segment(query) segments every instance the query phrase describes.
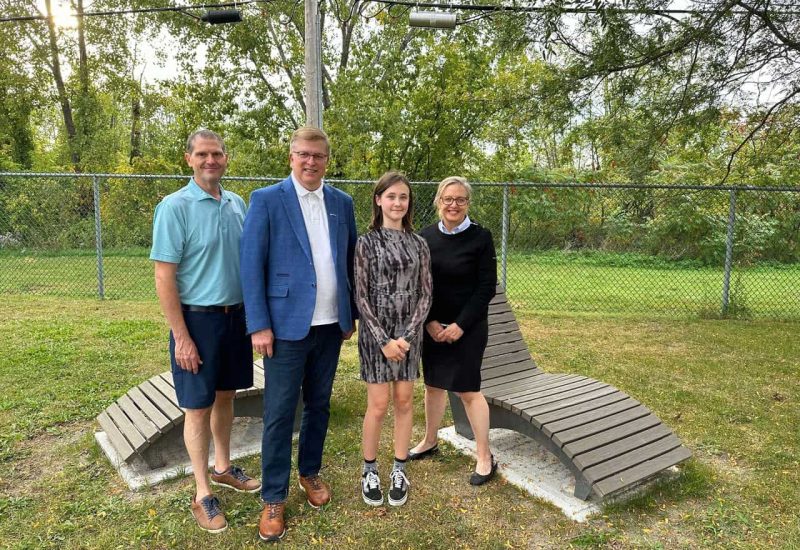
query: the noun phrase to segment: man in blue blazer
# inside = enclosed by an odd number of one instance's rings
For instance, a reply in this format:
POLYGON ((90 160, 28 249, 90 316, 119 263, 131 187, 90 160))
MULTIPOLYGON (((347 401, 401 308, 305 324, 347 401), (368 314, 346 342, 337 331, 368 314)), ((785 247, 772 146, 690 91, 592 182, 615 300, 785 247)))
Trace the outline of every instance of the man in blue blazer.
POLYGON ((355 327, 356 310, 352 300, 353 258, 357 236, 352 197, 323 183, 330 150, 327 134, 317 128, 300 128, 291 136, 290 151, 291 175, 281 183, 253 191, 244 224, 240 250, 242 283, 247 324, 254 350, 264 356, 265 379, 262 451, 262 499, 265 504, 259 524, 259 535, 263 540, 276 541, 285 534, 284 507, 288 494, 294 415, 302 386, 303 410, 298 453, 299 484, 311 506, 319 508, 331 500, 330 487, 319 477, 324 443, 328 427, 331 393, 342 341, 351 337, 355 327))

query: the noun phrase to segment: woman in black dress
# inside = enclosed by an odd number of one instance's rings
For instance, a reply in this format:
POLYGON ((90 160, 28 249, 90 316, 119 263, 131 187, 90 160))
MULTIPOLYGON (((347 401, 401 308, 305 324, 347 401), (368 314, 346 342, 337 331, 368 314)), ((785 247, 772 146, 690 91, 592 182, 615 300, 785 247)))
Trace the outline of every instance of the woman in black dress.
POLYGON ((420 234, 426 241, 430 250, 433 285, 433 302, 426 321, 422 357, 425 391, 426 432, 424 439, 409 452, 409 458, 416 461, 438 451, 437 434, 446 406, 446 390, 455 392, 462 400, 476 441, 478 458, 476 468, 470 479, 472 485, 481 485, 493 477, 497 466, 489 447, 489 407, 481 391, 481 362, 488 338, 488 304, 496 292, 496 256, 491 233, 468 218, 471 187, 463 177, 448 177, 440 183, 434 202, 441 221, 422 230, 420 234))

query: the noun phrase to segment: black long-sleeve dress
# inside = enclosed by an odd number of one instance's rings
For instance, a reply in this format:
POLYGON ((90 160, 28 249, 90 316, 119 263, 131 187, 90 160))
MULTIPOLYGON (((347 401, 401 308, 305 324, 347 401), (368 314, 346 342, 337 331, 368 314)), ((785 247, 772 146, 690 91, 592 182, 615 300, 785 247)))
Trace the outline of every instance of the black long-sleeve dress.
POLYGON ((425 241, 414 233, 382 228, 359 237, 355 253, 356 302, 360 315, 360 324, 358 344, 361 367, 361 378, 369 383, 384 383, 397 380, 410 381, 418 378, 423 325, 431 303, 431 286, 430 255, 425 241), (399 362, 389 361, 380 350, 391 340, 403 337, 411 346, 404 360, 399 362))
POLYGON ((436 223, 423 229, 420 234, 426 241, 430 250, 433 285, 433 301, 426 322, 436 320, 443 324, 457 323, 464 332, 463 336, 452 344, 435 342, 425 330, 422 359, 425 384, 433 387, 460 392, 480 391, 482 358, 488 339, 488 306, 495 293, 497 281, 496 255, 491 232, 474 222, 462 232, 452 235, 442 233, 436 223))

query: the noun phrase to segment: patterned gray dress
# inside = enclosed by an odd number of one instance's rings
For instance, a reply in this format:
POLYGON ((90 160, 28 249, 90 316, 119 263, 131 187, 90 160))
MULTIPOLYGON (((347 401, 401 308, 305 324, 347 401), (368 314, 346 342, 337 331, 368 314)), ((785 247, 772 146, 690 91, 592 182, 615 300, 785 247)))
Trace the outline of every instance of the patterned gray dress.
POLYGON ((369 383, 384 383, 392 381, 414 381, 419 375, 419 370, 423 325, 431 304, 432 286, 429 249, 425 240, 413 233, 382 228, 359 237, 355 253, 356 304, 360 314, 360 321, 358 342, 362 379, 369 383), (403 337, 411 346, 404 360, 399 362, 389 361, 380 350, 389 340, 403 337))

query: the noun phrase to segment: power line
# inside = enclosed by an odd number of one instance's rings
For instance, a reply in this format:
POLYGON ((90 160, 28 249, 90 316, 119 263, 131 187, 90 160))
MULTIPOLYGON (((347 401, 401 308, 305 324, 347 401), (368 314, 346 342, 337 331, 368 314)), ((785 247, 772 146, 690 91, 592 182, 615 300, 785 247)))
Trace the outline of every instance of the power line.
MULTIPOLYGON (((717 13, 718 10, 705 8, 699 9, 659 9, 629 8, 612 6, 601 8, 563 5, 558 7, 534 6, 522 6, 467 4, 458 3, 420 2, 404 0, 368 0, 377 3, 415 8, 432 8, 467 11, 526 13, 542 13, 555 11, 560 14, 586 14, 613 13, 633 15, 705 15, 717 13)), ((87 17, 166 12, 184 12, 188 10, 226 8, 236 8, 240 6, 266 2, 269 0, 243 0, 223 3, 188 5, 120 10, 99 11, 85 12, 81 14, 71 14, 72 17, 87 17)), ((0 23, 48 20, 48 15, 15 16, 0 18, 0 23)), ((800 10, 770 10, 770 13, 777 15, 800 15, 800 10)), ((773 5, 773 7, 797 8, 798 4, 782 3, 773 5)), ((750 14, 750 12, 743 10, 730 10, 735 14, 750 14)), ((701 1, 697 3, 712 3, 701 1)))
MULTIPOLYGON (((69 14, 73 17, 84 17, 107 16, 146 13, 169 12, 183 12, 187 10, 224 8, 235 8, 239 6, 264 2, 266 0, 245 0, 240 1, 221 3, 188 5, 120 10, 98 11, 84 12, 81 14, 69 14)), ((47 15, 39 15, 15 16, 0 18, 0 23, 5 22, 19 22, 45 20, 49 18, 47 15)))
MULTIPOLYGON (((468 4, 455 3, 421 2, 402 0, 370 0, 377 3, 403 6, 411 8, 433 8, 468 11, 531 13, 556 12, 560 14, 583 14, 614 13, 644 15, 680 15, 715 14, 720 10, 708 9, 655 9, 612 7, 599 8, 593 7, 571 7, 563 5, 556 8, 543 6, 519 6, 468 4)), ((800 11, 771 11, 770 13, 782 15, 800 15, 800 11)), ((731 10, 731 13, 740 14, 749 14, 750 12, 743 10, 731 10)), ((797 7, 787 3, 786 6, 797 7)))

